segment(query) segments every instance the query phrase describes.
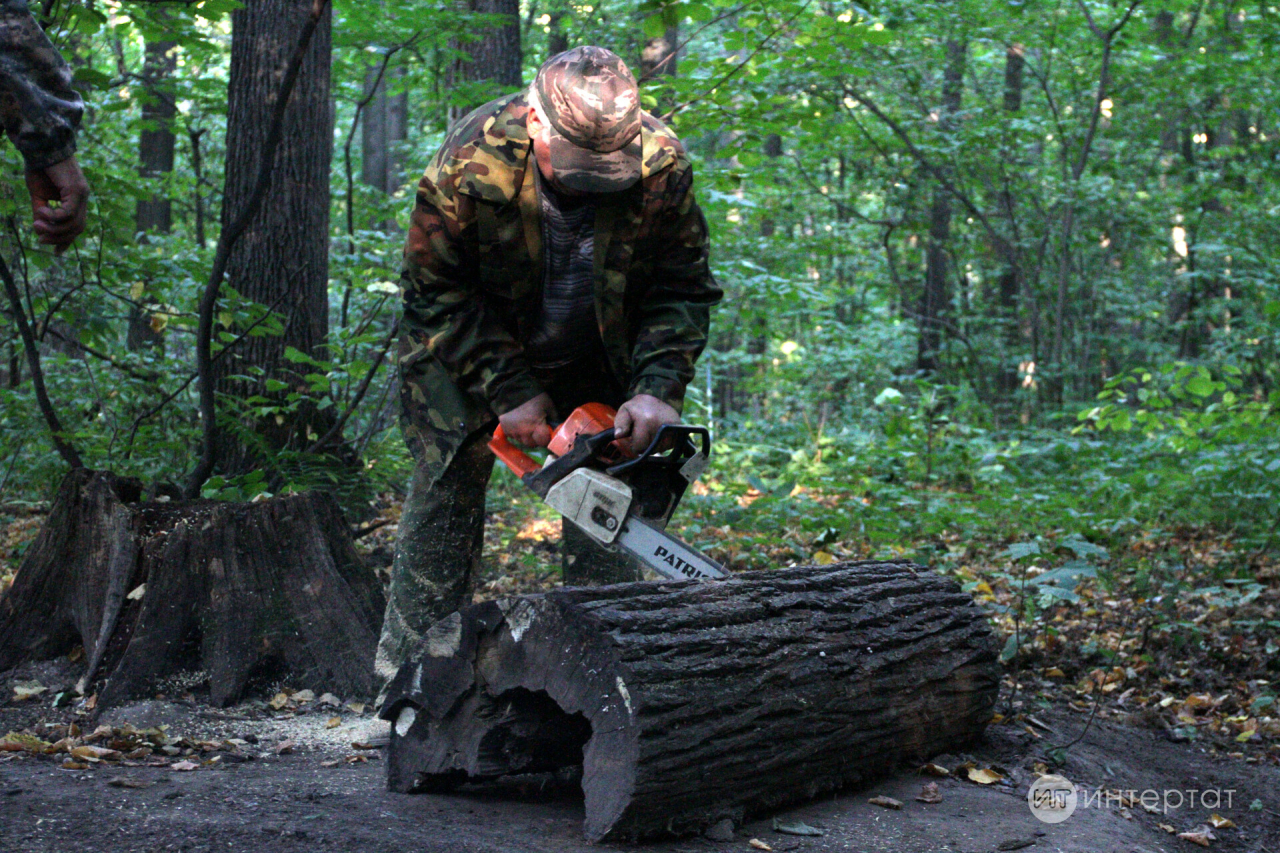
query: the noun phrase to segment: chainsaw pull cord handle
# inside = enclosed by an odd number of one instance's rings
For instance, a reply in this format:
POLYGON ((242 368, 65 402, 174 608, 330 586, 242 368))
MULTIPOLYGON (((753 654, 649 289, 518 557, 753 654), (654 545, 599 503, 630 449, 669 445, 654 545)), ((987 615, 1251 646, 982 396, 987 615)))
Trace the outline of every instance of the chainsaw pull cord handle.
POLYGON ((523 478, 528 475, 538 472, 542 466, 535 460, 508 440, 501 425, 498 425, 487 445, 497 458, 503 462, 517 477, 523 478))

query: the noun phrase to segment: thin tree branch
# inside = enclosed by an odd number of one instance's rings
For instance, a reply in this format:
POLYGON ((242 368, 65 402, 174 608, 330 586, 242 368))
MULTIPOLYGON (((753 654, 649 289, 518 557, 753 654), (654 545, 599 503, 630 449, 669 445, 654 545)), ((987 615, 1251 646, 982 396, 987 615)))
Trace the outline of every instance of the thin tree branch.
POLYGON ((61 457, 73 469, 79 469, 84 467, 81 457, 64 436, 64 430, 48 397, 36 342, 32 333, 16 282, 4 259, 0 256, 0 273, 26 352, 38 405, 49 428, 54 445, 61 457))
POLYGON ((399 325, 398 317, 373 363, 362 380, 351 402, 346 410, 328 431, 304 452, 308 454, 316 452, 326 446, 336 437, 340 437, 347 421, 358 407, 367 392, 373 378, 380 367, 395 339, 399 325))
POLYGON ((660 70, 669 62, 675 58, 690 42, 709 27, 726 19, 740 13, 748 7, 741 5, 710 20, 694 30, 686 39, 678 43, 675 49, 665 56, 648 71, 638 78, 637 83, 642 84, 656 78, 660 74, 660 70))
POLYGON ((847 89, 846 93, 884 123, 903 143, 910 155, 938 181, 940 185, 959 201, 973 217, 980 221, 987 232, 994 237, 1000 234, 983 211, 945 175, 944 171, 933 164, 915 144, 902 126, 867 97, 856 90, 847 89))
MULTIPOLYGON (((253 332, 252 331, 274 314, 275 309, 287 297, 293 293, 292 286, 284 292, 280 294, 262 315, 248 326, 224 347, 212 356, 212 363, 216 363, 253 332)), ((160 403, 138 416, 133 423, 127 444, 126 459, 131 453, 132 445, 138 429, 143 421, 155 415, 170 403, 198 377, 199 373, 193 373, 174 391, 166 396, 160 403)))
POLYGON ((772 30, 742 62, 738 63, 714 83, 702 94, 674 107, 662 117, 663 122, 670 121, 676 114, 709 95, 725 82, 741 71, 757 55, 785 28, 804 12, 814 0, 806 0, 803 4, 789 17, 772 30))
POLYGON ((216 396, 213 384, 211 348, 214 316, 222 283, 226 273, 231 251, 258 212, 269 187, 276 152, 282 139, 284 116, 312 38, 328 4, 328 0, 314 0, 294 51, 285 70, 262 151, 257 178, 245 207, 219 236, 211 273, 200 302, 196 347, 197 373, 199 378, 200 410, 202 421, 202 450, 200 460, 188 478, 184 491, 188 497, 195 497, 214 469, 217 435, 217 417, 216 396))

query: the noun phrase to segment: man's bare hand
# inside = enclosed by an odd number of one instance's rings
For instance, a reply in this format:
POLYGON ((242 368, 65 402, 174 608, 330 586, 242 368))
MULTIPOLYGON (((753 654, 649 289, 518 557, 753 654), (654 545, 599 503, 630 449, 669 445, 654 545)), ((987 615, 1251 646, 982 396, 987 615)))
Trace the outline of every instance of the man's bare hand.
POLYGON ((678 412, 672 407, 656 397, 641 393, 630 399, 620 407, 615 418, 615 438, 630 438, 627 445, 632 453, 639 454, 646 449, 662 425, 679 423, 680 418, 678 412))
POLYGON ((89 188, 76 159, 72 156, 42 170, 26 170, 26 182, 30 192, 35 231, 40 243, 52 245, 58 254, 65 250, 85 228, 89 188))
POLYGON ((553 434, 548 420, 555 413, 551 397, 547 393, 542 393, 510 411, 499 416, 499 422, 508 439, 528 447, 545 447, 550 441, 553 434))

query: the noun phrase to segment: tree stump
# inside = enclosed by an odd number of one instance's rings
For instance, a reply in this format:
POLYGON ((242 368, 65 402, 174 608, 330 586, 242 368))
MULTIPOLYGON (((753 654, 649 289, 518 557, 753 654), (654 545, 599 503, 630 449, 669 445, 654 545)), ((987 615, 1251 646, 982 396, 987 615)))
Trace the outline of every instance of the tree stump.
POLYGON ((313 492, 250 503, 210 501, 142 502, 140 483, 105 472, 76 470, 64 479, 45 526, 23 559, 13 586, 0 600, 0 672, 30 660, 58 656, 82 643, 88 664, 80 689, 100 681, 97 708, 148 695, 159 678, 181 671, 206 671, 212 702, 224 706, 239 699, 249 684, 285 677, 348 695, 372 695, 374 654, 385 599, 375 575, 360 562, 337 504, 328 494, 313 492))
POLYGON ((585 836, 594 841, 634 840, 654 835, 699 831, 727 817, 735 820, 880 774, 900 763, 955 749, 979 735, 991 717, 999 686, 998 644, 981 610, 955 581, 911 564, 866 562, 748 573, 718 582, 642 582, 510 598, 468 607, 432 626, 416 656, 397 673, 381 715, 394 723, 388 755, 388 785, 393 791, 445 790, 462 782, 559 769, 580 762, 586 809, 585 836))

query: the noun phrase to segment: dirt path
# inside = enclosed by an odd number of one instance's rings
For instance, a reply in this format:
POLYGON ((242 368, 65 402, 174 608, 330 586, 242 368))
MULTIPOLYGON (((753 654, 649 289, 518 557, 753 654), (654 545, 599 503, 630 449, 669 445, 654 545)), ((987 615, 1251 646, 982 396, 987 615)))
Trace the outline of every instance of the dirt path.
MULTIPOLYGON (((601 849, 582 840, 582 796, 570 787, 542 781, 475 790, 457 796, 400 796, 384 791, 381 755, 375 750, 353 751, 350 742, 374 733, 373 718, 343 709, 334 728, 328 708, 281 719, 243 708, 224 712, 191 704, 145 702, 103 717, 108 724, 168 725, 170 732, 190 737, 246 740, 236 756, 186 773, 167 767, 124 767, 103 761, 86 770, 62 770, 59 758, 0 752, 0 849, 6 853, 118 853, 160 850, 292 853, 304 851, 534 853, 583 853, 601 849), (294 741, 288 754, 274 755, 275 744, 294 741), (118 787, 121 777, 144 787, 118 787), (371 760, 346 763, 357 753, 371 760)), ((1214 812, 1238 826, 1215 830, 1210 850, 1280 853, 1280 769, 1233 759, 1214 759, 1191 745, 1170 743, 1154 731, 1098 720, 1057 770, 1090 793, 1099 789, 1159 792, 1156 813, 1095 798, 1058 826, 1042 823, 1031 814, 1024 796, 1048 743, 1074 739, 1087 718, 1068 709, 1041 714, 1040 740, 1015 725, 993 726, 987 739, 966 754, 940 757, 938 763, 954 769, 968 761, 1004 775, 1008 784, 981 785, 955 778, 929 779, 912 770, 775 816, 784 823, 800 821, 825 832, 822 837, 798 837, 774 831, 771 817, 738 827, 732 840, 689 838, 644 846, 647 851, 753 851, 752 838, 777 851, 836 851, 922 853, 1023 850, 1068 853, 1170 853, 1202 849, 1159 828, 1161 822, 1180 832, 1200 828, 1214 812), (914 799, 928 781, 937 781, 943 802, 929 805, 914 799), (878 794, 902 801, 902 810, 889 810, 866 802, 878 794), (1182 791, 1183 806, 1164 811, 1165 791, 1182 791), (1194 807, 1186 802, 1189 790, 1196 790, 1194 807)), ((0 732, 29 725, 40 710, 27 703, 0 708, 0 732)))

